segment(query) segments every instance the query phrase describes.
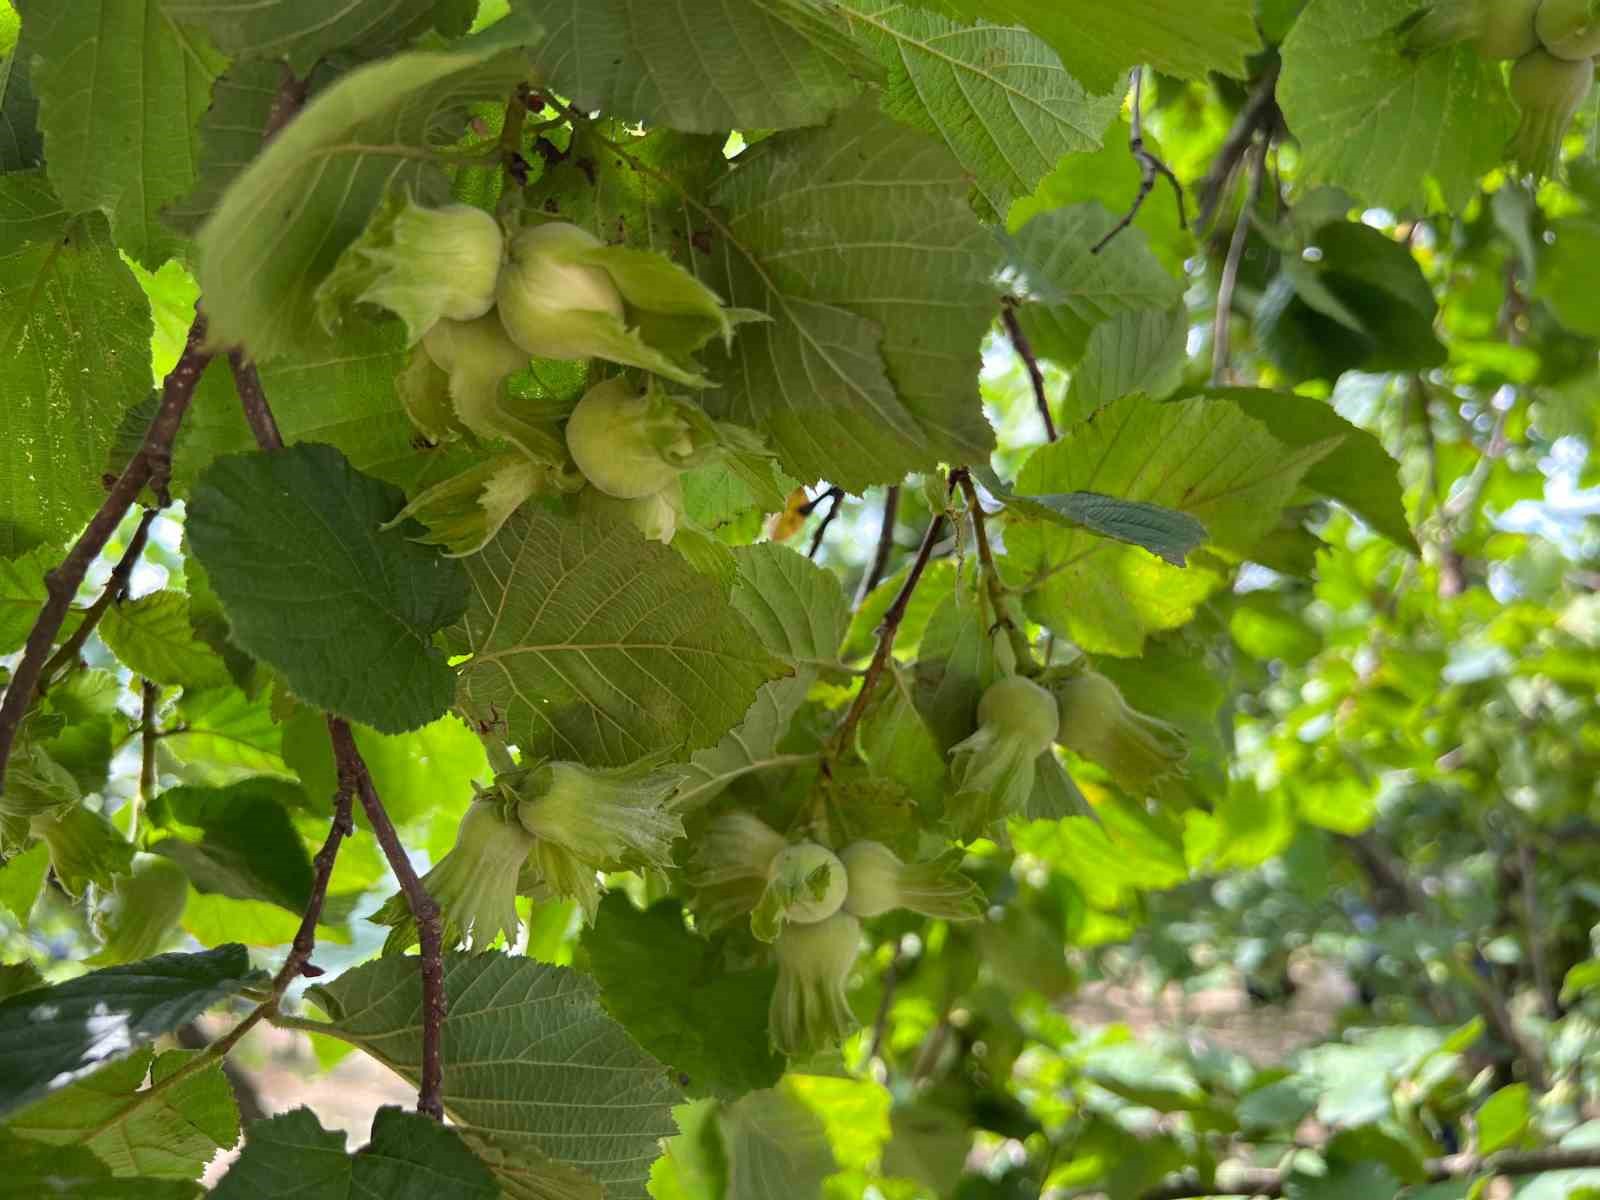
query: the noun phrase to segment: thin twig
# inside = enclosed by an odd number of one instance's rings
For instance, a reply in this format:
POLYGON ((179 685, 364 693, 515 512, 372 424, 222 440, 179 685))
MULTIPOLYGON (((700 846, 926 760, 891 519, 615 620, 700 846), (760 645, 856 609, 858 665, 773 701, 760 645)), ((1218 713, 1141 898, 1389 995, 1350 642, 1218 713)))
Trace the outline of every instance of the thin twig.
POLYGON ((1539 927, 1538 885, 1536 875, 1536 861, 1531 844, 1526 837, 1518 836, 1517 852, 1524 914, 1525 937, 1532 966, 1536 990, 1545 1016, 1552 1021, 1559 1019, 1562 1014, 1558 992, 1553 982, 1539 927))
POLYGON ((1005 297, 1002 301, 1001 311, 1002 321, 1015 350, 1024 363, 1032 386, 1037 408, 1042 419, 1048 442, 1054 442, 1058 436, 1050 411, 1043 374, 1037 358, 1015 313, 1016 301, 1014 297, 1005 297))
POLYGON ((897 948, 884 972, 880 1001, 873 1024, 869 1048, 869 1060, 880 1060, 888 1025, 888 1021, 898 983, 899 952, 897 948))
POLYGON ((807 515, 824 502, 828 502, 828 508, 816 530, 807 552, 807 557, 814 560, 819 551, 829 528, 839 514, 845 494, 842 488, 832 487, 822 495, 800 510, 807 515))
POLYGON ((1275 90, 1280 70, 1280 63, 1274 59, 1266 68, 1231 127, 1206 176, 1197 187, 1200 210, 1196 220, 1197 228, 1204 230, 1209 227, 1239 165, 1254 144, 1258 133, 1271 144, 1282 133, 1282 116, 1277 104, 1275 90))
POLYGON ((855 600, 855 607, 860 608, 870 594, 885 577, 890 557, 895 547, 894 535, 900 496, 900 485, 890 485, 885 492, 878 540, 873 559, 861 581, 855 600))
POLYGON ((285 444, 265 394, 257 369, 238 348, 229 352, 228 358, 245 418, 260 448, 265 451, 283 450, 285 444))
POLYGON ((309 80, 301 80, 286 62, 283 66, 279 88, 268 114, 263 130, 263 144, 272 140, 298 111, 303 106, 309 87, 309 80))
POLYGON ((57 678, 75 665, 90 636, 112 605, 121 603, 127 596, 131 575, 141 556, 158 510, 151 508, 145 510, 122 556, 114 567, 100 596, 84 613, 78 626, 45 665, 39 680, 38 695, 44 695, 57 678))
POLYGON ((443 985, 441 912, 438 905, 423 886, 380 799, 348 725, 343 719, 330 715, 326 719, 341 774, 353 779, 367 819, 396 877, 418 930, 422 992, 422 1056, 418 1111, 443 1121, 441 1034, 448 1008, 443 985))
POLYGON ((311 965, 310 959, 315 947, 315 935, 337 855, 343 840, 353 834, 352 805, 358 784, 341 759, 337 765, 337 789, 334 799, 334 813, 327 838, 313 860, 314 872, 310 898, 287 957, 274 979, 273 988, 275 995, 281 998, 293 981, 302 976, 314 978, 323 974, 322 970, 311 965))
POLYGON ((1211 380, 1213 386, 1220 385, 1227 370, 1230 356, 1230 327, 1234 294, 1254 208, 1258 198, 1268 144, 1264 139, 1253 148, 1248 187, 1233 232, 1219 285, 1213 332, 1213 354, 1211 380))
POLYGON ((1132 224, 1148 197, 1155 188, 1158 177, 1165 178, 1171 185, 1177 200, 1179 228, 1188 229, 1183 189, 1175 174, 1165 162, 1145 148, 1142 131, 1142 90, 1143 66, 1137 66, 1132 71, 1133 98, 1130 119, 1129 151, 1140 167, 1140 184, 1132 205, 1116 225, 1103 236, 1091 249, 1091 254, 1097 255, 1114 239, 1132 224))
POLYGON ((156 756, 157 736, 155 718, 160 696, 159 684, 147 679, 141 683, 141 765, 138 789, 131 808, 128 834, 129 840, 137 844, 140 817, 154 799, 157 782, 156 756))
POLYGON ((860 688, 838 731, 835 743, 840 748, 849 746, 850 738, 864 711, 888 660, 899 626, 904 617, 910 601, 927 566, 945 523, 944 513, 936 513, 927 528, 916 556, 899 591, 885 614, 878 631, 878 643, 860 688))
POLYGON ((163 399, 142 444, 111 487, 104 503, 88 524, 60 565, 46 575, 47 598, 31 631, 0 705, 0 794, 17 731, 35 693, 53 644, 85 575, 147 483, 163 506, 171 500, 166 488, 170 477, 172 445, 200 376, 212 355, 204 349, 205 321, 198 313, 190 328, 183 353, 163 384, 163 399))

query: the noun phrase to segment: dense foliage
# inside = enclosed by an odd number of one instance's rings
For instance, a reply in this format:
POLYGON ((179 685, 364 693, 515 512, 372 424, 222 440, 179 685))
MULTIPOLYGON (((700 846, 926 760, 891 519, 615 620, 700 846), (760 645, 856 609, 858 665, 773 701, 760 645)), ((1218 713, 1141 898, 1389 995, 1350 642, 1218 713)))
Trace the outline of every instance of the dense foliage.
POLYGON ((1591 449, 1600 405, 1600 168, 1592 87, 1600 24, 1596 0, 15 0, 0 16, 0 1163, 0 1196, 257 1197, 756 1200, 1284 1195, 1305 1200, 1555 1200, 1600 1194, 1600 557, 1591 449), (237 1049, 263 1023, 308 1035, 322 1065, 367 1054, 417 1090, 417 1110, 380 1108, 359 1150, 309 1108, 259 1115, 237 1049), (1084 997, 1248 995, 1245 1043, 1225 1048, 1182 1022, 1095 1020, 1084 997), (1283 1014, 1316 974, 1343 989, 1307 1037, 1283 1041, 1283 1014))

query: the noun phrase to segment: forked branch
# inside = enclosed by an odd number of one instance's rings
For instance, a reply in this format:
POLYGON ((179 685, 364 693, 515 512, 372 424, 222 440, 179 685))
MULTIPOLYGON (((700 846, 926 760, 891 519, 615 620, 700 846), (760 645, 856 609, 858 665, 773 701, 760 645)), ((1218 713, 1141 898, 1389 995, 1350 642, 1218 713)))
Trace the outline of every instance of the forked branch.
POLYGON ((1170 183, 1177 200, 1179 228, 1188 229, 1183 189, 1175 174, 1165 162, 1145 147, 1142 130, 1142 88, 1143 66, 1133 70, 1133 98, 1130 119, 1129 151, 1140 168, 1140 184, 1130 208, 1119 221, 1091 249, 1091 253, 1097 255, 1113 240, 1133 223, 1145 202, 1156 186, 1158 178, 1164 178, 1170 183))

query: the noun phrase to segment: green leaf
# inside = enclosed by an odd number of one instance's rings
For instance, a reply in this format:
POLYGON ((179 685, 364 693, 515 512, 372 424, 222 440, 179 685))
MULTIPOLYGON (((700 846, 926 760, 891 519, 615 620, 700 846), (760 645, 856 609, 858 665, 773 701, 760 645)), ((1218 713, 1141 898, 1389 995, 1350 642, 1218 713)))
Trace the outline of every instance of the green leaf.
POLYGON ((105 498, 101 477, 122 411, 148 393, 150 320, 142 291, 120 259, 101 215, 70 217, 37 172, 0 176, 0 394, 5 395, 6 437, 0 441, 0 558, 10 558, 41 544, 62 542, 75 533, 105 498))
POLYGON ((1144 309, 1120 313, 1095 327, 1088 337, 1082 360, 1074 370, 1060 420, 1069 426, 1087 419, 1106 404, 1136 393, 1159 399, 1172 392, 1180 384, 1187 355, 1188 314, 1181 305, 1165 311, 1144 309))
POLYGON ((719 1124, 727 1160, 727 1200, 820 1200, 824 1180, 838 1168, 823 1123, 814 1111, 794 1095, 788 1087, 751 1092, 719 1113, 719 1124))
POLYGON ((352 71, 321 92, 233 181, 197 236, 198 278, 207 301, 211 337, 218 345, 240 344, 263 363, 288 353, 314 354, 338 345, 317 318, 314 292, 345 249, 360 234, 390 187, 409 187, 421 201, 442 199, 445 183, 431 147, 463 126, 475 101, 505 98, 527 72, 520 52, 405 53, 352 71))
POLYGON ((768 1004, 776 976, 772 969, 729 971, 721 951, 686 929, 681 906, 676 900, 661 901, 645 911, 637 910, 624 894, 614 892, 602 902, 598 918, 582 938, 588 969, 598 982, 604 1007, 647 1051, 681 1073, 679 1083, 691 1096, 712 1096, 733 1100, 755 1089, 773 1086, 783 1073, 785 1060, 770 1049, 767 1034, 768 1004))
POLYGON ((197 124, 209 101, 211 84, 225 61, 205 39, 177 25, 161 11, 160 0, 85 0, 65 5, 46 0, 24 0, 21 5, 35 54, 33 84, 37 93, 48 177, 67 208, 75 212, 105 211, 118 244, 134 258, 153 269, 182 248, 182 242, 158 219, 162 206, 187 191, 193 179, 197 124))
POLYGON ((802 481, 825 478, 853 492, 949 461, 960 462, 985 456, 994 442, 978 398, 979 347, 994 314, 992 240, 966 202, 970 184, 959 164, 939 145, 863 104, 835 118, 830 126, 767 138, 742 154, 711 197, 726 218, 713 223, 712 254, 695 265, 702 278, 733 306, 766 312, 773 321, 741 329, 728 358, 715 345, 707 352, 708 372, 722 384, 703 399, 712 414, 765 431, 786 470, 802 481))
POLYGON ((242 59, 285 59, 302 77, 320 59, 337 50, 351 50, 372 58, 402 48, 432 30, 453 38, 466 32, 478 7, 474 0, 323 0, 159 0, 168 17, 203 28, 229 56, 242 59))
POLYGON ((974 469, 973 474, 986 490, 1005 503, 1007 508, 1021 515, 1084 530, 1097 535, 1144 548, 1174 566, 1185 567, 1187 555, 1207 540, 1206 528, 1192 516, 1151 503, 1125 500, 1091 492, 1018 496, 987 468, 974 469))
POLYGON ((29 990, 45 986, 45 981, 31 961, 7 964, 0 964, 0 999, 5 999, 29 990))
POLYGON ((738 578, 730 598, 733 607, 745 618, 770 651, 795 663, 831 664, 837 661, 837 651, 849 624, 849 606, 838 576, 784 545, 769 543, 735 548, 738 578))
POLYGON ((1119 94, 1090 95, 1063 67, 1055 51, 1026 29, 983 23, 965 27, 941 16, 908 8, 896 0, 851 0, 838 6, 883 59, 888 72, 882 104, 890 115, 939 139, 977 178, 977 187, 991 209, 1003 219, 1015 199, 1032 191, 1064 155, 1096 149, 1122 102, 1119 94))
POLYGON ((525 752, 618 767, 662 751, 688 751, 712 744, 741 719, 761 684, 785 671, 723 594, 720 585, 697 572, 669 548, 644 540, 632 527, 525 511, 513 517, 484 551, 466 562, 474 593, 461 632, 472 658, 461 667, 458 703, 470 720, 501 729, 525 752))
POLYGON ((211 786, 223 786, 251 776, 262 775, 293 779, 293 774, 281 755, 281 732, 271 715, 266 692, 253 699, 235 687, 187 693, 179 700, 176 727, 163 732, 157 751, 172 756, 179 774, 189 782, 211 786))
POLYGON ((1580 217, 1569 217, 1551 223, 1550 232, 1553 236, 1547 244, 1541 246, 1537 279, 1532 293, 1548 304, 1560 322, 1569 329, 1590 336, 1600 336, 1600 309, 1587 269, 1600 251, 1600 222, 1580 217))
POLYGON ((1499 1089, 1484 1102, 1475 1113, 1479 1153, 1489 1155, 1517 1144, 1527 1131, 1532 1117, 1532 1094, 1528 1084, 1513 1084, 1499 1089))
POLYGON ((1143 62, 1163 73, 1184 78, 1201 78, 1211 71, 1243 77, 1245 56, 1258 48, 1253 0, 1188 0, 1178 7, 1165 0, 1133 0, 1112 6, 1093 0, 912 0, 920 6, 946 12, 961 19, 1025 25, 1052 45, 1069 71, 1090 91, 1107 92, 1123 82, 1126 71, 1143 62))
POLYGON ((38 127, 38 101, 31 77, 31 66, 35 39, 31 28, 0 61, 0 173, 30 169, 41 164, 43 156, 43 139, 38 127))
POLYGON ((10 1200, 36 1200, 43 1195, 64 1200, 193 1200, 204 1195, 198 1183, 177 1180, 114 1178, 105 1163, 89 1150, 79 1147, 55 1147, 17 1137, 0 1127, 0 1159, 6 1166, 0 1177, 0 1196, 10 1200))
POLYGON ((158 1055, 147 1045, 125 1059, 109 1064, 9 1117, 6 1128, 27 1139, 57 1146, 85 1146, 107 1164, 113 1175, 193 1180, 219 1151, 231 1148, 239 1136, 239 1120, 231 1086, 218 1059, 169 1086, 163 1083, 202 1052, 176 1049, 158 1055))
POLYGON ((1344 505, 1395 544, 1415 552, 1417 545, 1406 518, 1399 468, 1375 435, 1354 425, 1323 400, 1291 392, 1254 389, 1218 389, 1202 393, 1209 399, 1224 400, 1264 425, 1275 439, 1287 446, 1303 447, 1339 438, 1343 439, 1304 473, 1305 486, 1344 505))
POLYGON ((90 1074, 99 1067, 127 1056, 139 1045, 180 1026, 248 984, 260 983, 262 975, 250 969, 247 953, 242 945, 228 944, 198 954, 162 954, 143 962, 98 970, 53 987, 29 991, 0 1002, 0 1060, 7 1062, 7 1072, 0 1079, 0 1113, 7 1112, 90 1074))
POLYGON ((1118 314, 1146 310, 1168 311, 1181 300, 1182 287, 1149 251, 1142 231, 1127 229, 1096 255, 1091 251, 1116 221, 1100 203, 1093 201, 1036 215, 1010 239, 1010 265, 1028 302, 1017 311, 1019 320, 1036 353, 1069 368, 1083 358, 1094 328, 1118 314))
POLYGON ((44 576, 60 557, 51 547, 41 547, 16 559, 0 559, 0 655, 8 655, 22 648, 48 596, 44 576))
MULTIPOLYGON (((1021 495, 1045 495, 1087 490, 1169 508, 1199 521, 1208 531, 1211 544, 1233 556, 1243 556, 1272 527, 1309 467, 1336 446, 1330 440, 1287 448, 1254 419, 1198 400, 1159 404, 1135 396, 1113 404, 1057 442, 1039 449, 1024 466, 1015 485, 1021 495)), ((1183 570, 1157 561, 1144 551, 1036 520, 1008 526, 1004 569, 1026 592, 1030 614, 1093 653, 1137 655, 1149 633, 1182 625, 1223 579, 1217 568, 1196 563, 1183 570)))
MULTIPOLYGON (((505 954, 445 955, 444 984, 450 1011, 443 1024, 444 1105, 455 1126, 475 1148, 487 1138, 509 1153, 547 1158, 590 1174, 604 1186, 607 1200, 643 1200, 650 1161, 658 1154, 657 1140, 674 1132, 670 1106, 682 1100, 661 1065, 641 1050, 600 1007, 594 983, 573 971, 505 954), (575 1100, 591 1115, 574 1120, 575 1100)), ((392 956, 360 966, 328 984, 310 988, 307 995, 332 1018, 318 1029, 356 1044, 410 1080, 421 1077, 420 985, 413 961, 392 956)))
MULTIPOLYGON (((957 576, 956 564, 949 560, 935 560, 926 567, 911 598, 896 632, 894 649, 897 657, 914 656, 934 611, 950 595, 957 576)), ((910 569, 909 564, 881 582, 855 611, 841 653, 843 661, 853 662, 870 657, 876 646, 879 629, 889 608, 903 586, 910 569)))
POLYGON ((11 912, 20 927, 29 927, 29 916, 43 884, 49 865, 48 847, 41 841, 28 850, 7 860, 0 868, 0 905, 11 912))
POLYGON ((242 900, 263 899, 298 914, 304 910, 312 888, 312 864, 304 845, 291 820, 288 806, 304 806, 306 797, 298 788, 271 779, 254 779, 221 789, 182 787, 167 790, 158 797, 159 813, 163 827, 186 836, 192 831, 198 837, 176 836, 157 841, 150 849, 178 861, 199 892, 220 894, 242 900))
POLYGON ((1285 1184, 1285 1196, 1290 1200, 1371 1200, 1375 1197, 1395 1195, 1400 1189, 1400 1181, 1386 1164, 1376 1162, 1339 1164, 1320 1177, 1299 1173, 1291 1174, 1285 1184))
POLYGON ((293 1197, 297 1200, 357 1200, 380 1196, 388 1200, 495 1200, 501 1192, 486 1166, 465 1145, 459 1133, 421 1114, 385 1105, 374 1116, 370 1143, 352 1155, 345 1153, 345 1132, 325 1130, 311 1109, 300 1108, 255 1122, 248 1129, 241 1154, 210 1194, 220 1200, 266 1200, 293 1197))
POLYGON ((673 798, 675 806, 685 810, 703 806, 722 793, 735 780, 749 774, 810 762, 809 756, 778 753, 777 748, 816 679, 815 669, 801 667, 794 676, 762 684, 743 719, 713 746, 694 753, 684 769, 684 778, 673 798))
POLYGON ((692 5, 665 5, 645 0, 588 0, 579 6, 560 0, 516 0, 517 12, 546 29, 531 55, 534 75, 584 109, 690 132, 721 133, 729 129, 778 129, 817 124, 856 98, 862 78, 874 74, 872 61, 853 44, 843 23, 803 0, 722 0, 692 5))
POLYGON ((443 714, 454 695, 453 675, 431 640, 433 633, 459 617, 466 602, 464 574, 458 564, 412 542, 404 531, 379 528, 404 506, 400 491, 359 472, 333 447, 304 443, 275 453, 227 456, 203 471, 191 495, 187 529, 192 545, 229 617, 232 638, 240 647, 280 671, 296 695, 314 705, 394 734, 417 727, 443 714))
POLYGON ((189 620, 189 599, 182 591, 162 590, 110 607, 97 630, 115 656, 135 674, 165 685, 201 688, 226 684, 230 680, 222 660, 195 636, 189 620))
POLYGON ((1396 29, 1417 7, 1411 0, 1313 0, 1299 17, 1282 45, 1283 70, 1276 92, 1289 128, 1301 145, 1301 181, 1307 184, 1323 182, 1343 187, 1370 203, 1398 210, 1430 206, 1426 183, 1436 184, 1446 205, 1457 209, 1478 191, 1478 177, 1498 163, 1516 121, 1497 62, 1487 60, 1467 44, 1416 57, 1404 55, 1396 29))

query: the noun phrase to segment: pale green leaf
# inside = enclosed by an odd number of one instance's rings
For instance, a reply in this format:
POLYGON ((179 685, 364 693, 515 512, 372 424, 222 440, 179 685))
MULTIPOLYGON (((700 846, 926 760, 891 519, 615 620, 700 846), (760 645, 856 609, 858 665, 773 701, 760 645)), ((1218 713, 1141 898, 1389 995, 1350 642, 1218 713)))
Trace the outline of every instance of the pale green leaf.
MULTIPOLYGON (((445 956, 444 984, 449 1006, 443 1026, 444 1106, 455 1126, 470 1142, 486 1136, 508 1152, 519 1151, 587 1172, 604 1185, 607 1200, 643 1200, 650 1162, 658 1155, 658 1139, 674 1133, 670 1107, 682 1099, 663 1066, 639 1048, 601 1008, 593 982, 572 970, 496 953, 445 956)), ((414 1082, 421 1074, 421 992, 414 961, 394 956, 363 965, 307 993, 332 1019, 317 1028, 353 1043, 414 1082)))
POLYGON ((207 467, 192 491, 187 529, 193 547, 227 613, 234 643, 281 672, 295 694, 310 703, 392 734, 416 728, 446 712, 454 694, 453 675, 431 640, 433 633, 458 618, 466 601, 465 577, 458 564, 412 542, 404 531, 379 528, 404 506, 402 493, 354 470, 336 449, 306 442, 275 453, 227 456, 207 467))
POLYGON ((537 76, 585 109, 691 132, 722 132, 732 128, 777 129, 816 124, 856 98, 862 77, 872 73, 872 61, 851 43, 838 17, 824 17, 824 7, 806 0, 706 0, 689 4, 641 0, 516 0, 517 11, 545 28, 545 37, 535 47, 531 58, 537 76))
POLYGON ((501 1192, 485 1165, 465 1146, 459 1133, 419 1113, 385 1105, 374 1116, 370 1143, 351 1156, 345 1152, 345 1132, 324 1130, 313 1111, 303 1107, 253 1123, 247 1131, 243 1151, 210 1194, 220 1200, 284 1200, 366 1200, 370 1197, 398 1200, 495 1200, 501 1192))
MULTIPOLYGON (((1035 453, 1023 467, 1015 488, 1020 495, 1043 495, 1085 491, 1158 505, 1199 521, 1208 532, 1212 546, 1241 557, 1272 527, 1309 467, 1335 447, 1335 440, 1289 448, 1270 435, 1260 421, 1200 399, 1161 404, 1133 396, 1102 409, 1096 418, 1035 453)), ((1005 570, 1026 589, 1030 614, 1093 653, 1136 655, 1147 634, 1183 624, 1224 578, 1216 567, 1197 563, 1181 569, 1159 561, 1143 550, 1037 520, 1007 526, 1005 570)))
POLYGON ((1474 1114, 1478 1133, 1478 1152, 1488 1155, 1515 1145, 1526 1134, 1532 1115, 1532 1094, 1528 1084, 1513 1084, 1501 1088, 1488 1098, 1474 1114))
POLYGON ((16 559, 0 558, 0 655, 8 655, 21 649, 48 595, 45 585, 45 574, 59 560, 59 554, 49 547, 40 547, 16 559))
POLYGON ((837 575, 786 546, 771 542, 734 549, 739 576, 730 598, 734 608, 744 617, 772 652, 795 663, 833 663, 849 623, 848 603, 837 575))
POLYGON ((985 456, 994 442, 976 391, 981 341, 994 315, 992 235, 981 227, 968 204, 969 180, 943 147, 862 104, 820 129, 769 137, 741 155, 712 197, 722 214, 713 225, 713 255, 696 265, 701 277, 732 305, 768 313, 773 321, 741 328, 729 358, 714 346, 708 354, 708 372, 722 384, 704 399, 713 414, 763 429, 787 471, 803 481, 825 478, 853 492, 946 462, 985 456))
POLYGON ((141 290, 117 254, 103 216, 69 217, 37 172, 0 176, 0 394, 4 394, 6 435, 0 442, 0 557, 11 557, 42 544, 66 541, 105 498, 101 479, 123 410, 148 394, 150 318, 141 290))
POLYGON ((849 0, 839 6, 883 58, 888 72, 882 104, 887 113, 939 139, 977 178, 978 191, 1002 220, 1015 199, 1031 192, 1064 155, 1096 149, 1121 104, 1118 94, 1091 95, 1066 71, 1054 50, 1025 28, 989 24, 961 25, 938 15, 907 7, 898 0, 849 0))
POLYGON ((819 1200, 824 1179, 837 1169, 822 1120, 787 1088, 770 1088, 752 1092, 721 1111, 719 1118, 728 1171, 727 1200, 819 1200))
POLYGON ((158 217, 163 206, 187 191, 193 180, 197 123, 209 103, 211 82, 223 67, 223 58, 195 31, 182 28, 161 11, 160 0, 24 0, 21 6, 35 55, 33 85, 39 99, 39 121, 44 136, 46 169, 56 192, 72 212, 100 209, 108 215, 117 243, 134 258, 154 269, 183 245, 158 217))
POLYGON ((391 187, 408 187, 422 201, 442 198, 445 182, 432 147, 463 126, 475 101, 505 98, 528 71, 520 51, 407 53, 356 69, 325 89, 235 178, 197 236, 199 282, 207 299, 211 336, 218 344, 243 344, 257 360, 267 361, 290 352, 315 353, 337 344, 319 322, 313 295, 346 247, 359 236, 391 187))
POLYGON ((966 19, 1025 25, 1053 46, 1068 69, 1089 91, 1106 92, 1120 84, 1129 68, 1144 62, 1164 73, 1185 78, 1202 78, 1211 71, 1242 77, 1245 57, 1259 47, 1253 0, 1132 0, 1111 5, 1098 0, 911 0, 917 4, 966 19))
POLYGON ((1093 329, 1121 313, 1171 309, 1181 298, 1182 286, 1149 251, 1143 232, 1135 228, 1123 231, 1097 255, 1091 251, 1115 224, 1115 219, 1100 203, 1092 201, 1037 215, 1011 238, 1010 267, 1027 302, 1018 311, 1019 320, 1036 353, 1069 368, 1086 352, 1093 329))
POLYGON ((129 1055, 136 1047, 193 1019, 208 1007, 261 980, 260 973, 252 971, 243 945, 229 944, 196 954, 166 954, 138 963, 102 969, 52 987, 24 992, 0 1003, 0 1057, 8 1066, 0 1081, 0 1113, 7 1112, 92 1073, 101 1066, 129 1055))
POLYGON ((252 699, 237 688, 227 687, 184 694, 178 705, 176 726, 164 732, 158 744, 158 752, 171 757, 173 769, 187 781, 210 786, 223 786, 251 776, 262 775, 288 779, 295 777, 281 755, 281 730, 272 718, 266 693, 252 699))
POLYGON ((165 1179, 113 1178, 107 1165, 91 1151, 80 1147, 54 1147, 21 1138, 0 1128, 0 1160, 6 1167, 0 1174, 0 1196, 8 1200, 36 1200, 45 1195, 57 1200, 194 1200, 204 1194, 197 1182, 165 1179))
POLYGON ((286 59, 301 76, 328 53, 344 49, 372 57, 400 48, 433 30, 452 38, 466 32, 477 9, 476 0, 158 0, 169 18, 202 27, 228 55, 242 59, 286 59))
POLYGON ((229 680, 226 668, 215 652, 197 639, 190 624, 188 596, 175 590, 161 590, 109 608, 97 630, 119 660, 137 675, 161 684, 198 688, 225 685, 229 680))
POLYGON ((783 1073, 785 1060, 770 1049, 767 1033, 768 1003, 776 978, 772 969, 729 970, 720 950, 686 928, 680 903, 668 899, 640 912, 622 893, 613 893, 602 902, 598 918, 582 937, 588 968, 598 982, 604 1007, 649 1052, 681 1073, 680 1084, 689 1094, 733 1100, 754 1089, 773 1086, 783 1073), (638 986, 648 978, 649 988, 638 986))
POLYGON ((196 1179, 215 1154, 232 1147, 239 1133, 238 1114, 230 1084, 218 1060, 166 1087, 162 1083, 201 1052, 175 1049, 158 1055, 146 1045, 124 1060, 109 1064, 9 1117, 6 1128, 27 1139, 57 1146, 85 1146, 107 1164, 114 1175, 177 1179, 196 1179))
POLYGON ((50 865, 48 847, 41 841, 28 850, 9 859, 0 870, 0 904, 14 916, 19 926, 26 928, 29 923, 29 917, 50 865))
POLYGON ((525 511, 513 517, 484 551, 465 562, 473 587, 463 630, 464 647, 473 657, 462 665, 458 703, 469 719, 503 731, 526 752, 619 767, 656 752, 693 750, 712 744, 741 719, 762 682, 787 672, 728 601, 718 583, 698 573, 669 548, 645 540, 630 526, 525 511))
POLYGON ((815 680, 815 669, 801 668, 795 675, 763 684, 741 722, 727 733, 713 746, 696 752, 685 767, 684 778, 674 796, 674 805, 688 810, 707 804, 738 778, 755 773, 809 763, 814 756, 778 753, 777 747, 815 680))
POLYGON ((1300 180, 1305 184, 1322 182, 1345 188, 1370 203, 1400 210, 1429 207, 1428 181, 1437 186, 1446 204, 1457 209, 1477 193, 1479 176, 1499 163, 1516 118, 1497 64, 1465 44, 1427 55, 1407 56, 1395 30, 1417 7, 1413 0, 1313 0, 1294 24, 1282 47, 1283 68, 1276 92, 1290 131, 1300 145, 1300 180))
MULTIPOLYGON (((31 29, 26 38, 20 38, 0 62, 0 171, 8 172, 32 168, 39 165, 43 156, 43 139, 38 127, 38 101, 31 78, 31 65, 34 39, 31 29)), ((0 17, 8 14, 0 9, 0 17)))
POLYGON ((1074 370, 1061 417, 1062 424, 1072 425, 1088 418, 1105 405, 1136 392, 1159 400, 1179 386, 1187 354, 1188 314, 1181 305, 1170 310, 1142 309, 1120 313, 1095 327, 1089 336, 1083 358, 1074 370))

